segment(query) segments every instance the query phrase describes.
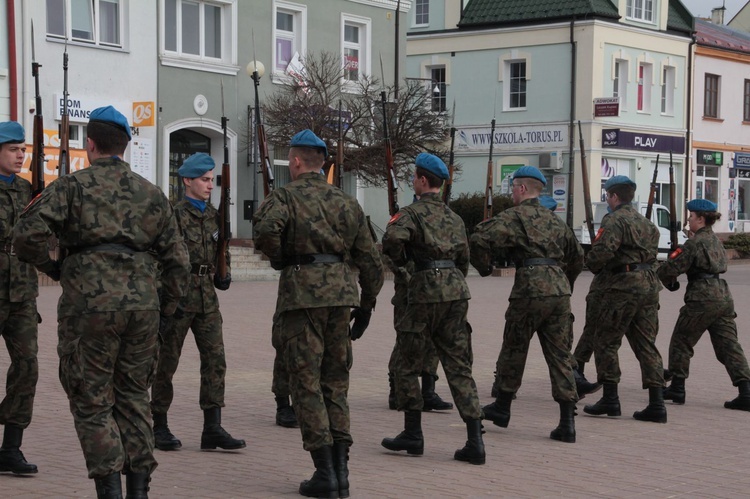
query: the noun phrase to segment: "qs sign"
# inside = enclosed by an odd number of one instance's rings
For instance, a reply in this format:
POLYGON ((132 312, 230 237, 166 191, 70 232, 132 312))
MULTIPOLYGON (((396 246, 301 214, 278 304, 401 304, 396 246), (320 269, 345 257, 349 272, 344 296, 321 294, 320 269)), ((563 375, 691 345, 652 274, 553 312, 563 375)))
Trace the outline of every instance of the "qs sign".
POLYGON ((155 103, 151 101, 149 102, 133 102, 133 114, 132 123, 133 127, 140 127, 155 126, 155 103))

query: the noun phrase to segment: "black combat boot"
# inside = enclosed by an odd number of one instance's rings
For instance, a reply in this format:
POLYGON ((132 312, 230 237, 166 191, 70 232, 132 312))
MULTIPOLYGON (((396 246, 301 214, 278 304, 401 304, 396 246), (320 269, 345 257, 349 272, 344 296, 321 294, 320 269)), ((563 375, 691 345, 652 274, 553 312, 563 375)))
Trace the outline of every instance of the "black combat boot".
POLYGON ((573 370, 577 391, 580 400, 582 399, 587 395, 597 391, 603 386, 599 383, 592 383, 587 380, 584 374, 584 367, 585 363, 581 362, 578 362, 578 367, 573 370))
POLYGON ((603 396, 599 401, 592 405, 586 405, 583 410, 588 414, 594 415, 621 416, 621 408, 616 383, 603 383, 603 396))
POLYGON ((424 451, 424 441, 421 426, 421 411, 407 411, 404 413, 405 427, 404 431, 394 438, 384 438, 380 444, 387 449, 395 451, 405 450, 408 454, 415 455, 423 455, 424 451))
POLYGON ((292 406, 290 405, 288 396, 279 396, 274 398, 277 404, 276 419, 276 425, 288 428, 297 428, 299 425, 296 415, 292 406))
POLYGON ((204 410, 204 425, 201 440, 201 449, 216 449, 217 447, 227 450, 243 449, 246 445, 245 440, 235 439, 221 426, 221 408, 216 407, 204 410))
POLYGON ((493 376, 493 384, 491 390, 491 397, 496 398, 498 397, 499 393, 497 386, 496 388, 497 382, 496 384, 497 378, 497 371, 494 371, 493 376))
POLYGON ((122 492, 121 475, 118 471, 104 477, 95 478, 95 485, 98 499, 123 499, 122 492))
POLYGON ((685 402, 686 397, 685 384, 685 378, 677 377, 673 377, 670 386, 663 389, 663 400, 672 400, 674 404, 683 405, 685 402))
POLYGON ((575 443, 576 439, 576 434, 574 422, 574 418, 576 406, 576 402, 559 402, 560 408, 560 419, 558 427, 551 432, 550 437, 551 439, 569 443, 575 443))
POLYGON ((484 465, 486 458, 485 449, 482 437, 482 430, 481 419, 472 419, 466 421, 467 435, 467 442, 463 448, 455 451, 454 455, 454 459, 476 465, 484 465))
POLYGON ((499 390, 497 399, 494 403, 487 405, 482 408, 483 414, 483 419, 492 421, 495 425, 506 428, 508 427, 510 416, 510 408, 514 395, 513 393, 500 391, 499 390))
POLYGON ((339 498, 348 498, 350 494, 349 491, 349 473, 348 469, 349 449, 349 445, 343 442, 334 442, 332 450, 333 456, 333 463, 338 485, 339 498))
POLYGON ((153 430, 155 441, 155 447, 160 450, 169 451, 178 449, 182 446, 181 441, 172 434, 168 426, 167 419, 167 414, 153 413, 153 430))
POLYGON ((307 497, 330 498, 335 498, 339 496, 339 486, 334 469, 331 446, 326 446, 310 452, 316 469, 310 480, 306 480, 301 483, 299 489, 300 494, 307 497))
POLYGON ((449 410, 453 408, 453 404, 449 402, 444 401, 440 396, 435 393, 435 382, 438 378, 437 376, 425 372, 421 377, 422 383, 423 411, 442 410, 449 410))
POLYGON ((125 499, 148 499, 148 491, 150 490, 148 485, 150 481, 150 474, 146 473, 136 473, 130 472, 126 474, 126 495, 125 499))
POLYGON ((390 410, 396 410, 397 406, 396 404, 395 383, 394 374, 390 372, 388 374, 389 383, 389 387, 388 404, 390 410))
POLYGON ((14 424, 6 424, 4 428, 4 436, 2 446, 0 449, 0 472, 11 472, 15 474, 33 474, 38 472, 37 466, 26 461, 24 456, 20 449, 24 429, 14 424))
POLYGON ((667 423, 667 413, 664 404, 663 394, 664 388, 662 387, 649 387, 649 405, 642 411, 636 411, 633 415, 634 419, 641 421, 655 422, 660 423, 667 423))
POLYGON ((724 408, 747 411, 750 411, 750 381, 744 380, 746 381, 740 381, 737 386, 738 386, 739 395, 734 399, 730 401, 726 401, 724 404, 724 408))

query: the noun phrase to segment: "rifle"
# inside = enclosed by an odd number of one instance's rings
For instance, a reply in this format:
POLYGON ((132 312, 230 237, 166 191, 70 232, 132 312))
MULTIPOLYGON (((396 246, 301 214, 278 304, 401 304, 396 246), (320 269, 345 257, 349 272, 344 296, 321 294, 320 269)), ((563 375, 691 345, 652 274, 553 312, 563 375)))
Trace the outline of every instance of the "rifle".
POLYGON ((42 109, 42 101, 39 88, 39 69, 42 65, 37 62, 35 56, 33 19, 31 25, 32 72, 32 75, 35 81, 35 113, 33 125, 33 154, 31 160, 32 196, 36 196, 43 191, 45 187, 44 170, 45 157, 44 146, 44 131, 42 109))
POLYGON ((455 101, 454 99, 452 115, 452 121, 450 131, 450 136, 451 142, 448 167, 449 177, 445 182, 443 189, 442 198, 443 202, 447 205, 449 204, 450 200, 452 186, 454 173, 454 149, 456 128, 455 127, 455 101))
POLYGON ((336 159, 329 169, 327 180, 329 184, 334 185, 339 188, 343 188, 343 174, 344 152, 343 139, 342 106, 341 101, 339 101, 338 131, 338 135, 336 159))
POLYGON ((590 238, 590 242, 593 244, 595 237, 592 208, 587 162, 585 152, 585 148, 580 119, 578 123, 579 135, 579 144, 581 152, 582 180, 583 184, 584 204, 586 219, 586 223, 590 238))
POLYGON ((229 150, 227 140, 227 129, 228 119, 225 115, 224 108, 224 103, 223 80, 221 82, 221 93, 222 111, 221 124, 223 135, 223 149, 224 155, 222 167, 221 182, 221 189, 219 209, 219 232, 217 258, 217 273, 222 280, 227 277, 227 254, 229 242, 231 238, 231 221, 230 210, 231 202, 230 189, 231 185, 230 178, 229 150))
POLYGON ((658 186, 657 181, 658 170, 659 160, 659 156, 657 153, 656 163, 653 174, 648 201, 645 217, 649 220, 651 220, 651 218, 656 192, 658 186))
POLYGON ((58 177, 64 176, 70 173, 69 144, 69 133, 68 88, 68 64, 67 41, 66 38, 63 59, 64 82, 63 93, 63 108, 59 132, 60 143, 59 148, 58 177))
POLYGON ((399 210, 397 199, 397 186, 393 162, 392 149, 389 133, 388 124, 388 118, 386 106, 386 91, 381 91, 381 97, 383 116, 383 129, 385 146, 386 164, 386 175, 388 194, 388 200, 389 212, 391 216, 395 215, 399 210))
POLYGON ((261 165, 261 172, 263 179, 264 198, 268 196, 274 188, 275 181, 268 151, 268 147, 266 135, 260 114, 259 95, 259 86, 261 76, 259 72, 263 70, 263 65, 258 62, 255 53, 254 30, 252 34, 253 42, 253 49, 254 55, 253 60, 253 71, 251 77, 254 82, 255 108, 255 121, 261 165))
POLYGON ((491 122, 490 146, 489 153, 489 158, 487 168, 486 188, 485 195, 485 203, 483 215, 483 220, 486 221, 493 217, 493 171, 494 169, 493 156, 494 134, 496 123, 495 117, 491 122))
POLYGON ((674 179, 674 170, 672 156, 672 152, 670 149, 670 163, 669 167, 670 185, 670 243, 671 251, 674 251, 678 245, 678 231, 679 229, 676 214, 676 204, 675 199, 676 191, 676 187, 674 179))

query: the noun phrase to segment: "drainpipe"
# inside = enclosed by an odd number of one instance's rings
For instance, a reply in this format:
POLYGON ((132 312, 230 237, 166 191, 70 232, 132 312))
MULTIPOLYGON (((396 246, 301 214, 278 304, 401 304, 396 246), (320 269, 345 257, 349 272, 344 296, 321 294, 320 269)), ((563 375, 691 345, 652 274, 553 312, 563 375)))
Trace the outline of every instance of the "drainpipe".
POLYGON ((570 103, 569 140, 569 164, 568 205, 566 221, 568 226, 573 227, 573 205, 574 198, 573 194, 574 188, 574 164, 575 166, 574 149, 575 115, 576 107, 576 81, 577 49, 574 37, 574 28, 575 18, 572 18, 570 24, 571 63, 571 80, 570 103))
POLYGON ((6 0, 8 37, 9 79, 10 107, 10 121, 18 121, 18 92, 17 69, 16 48, 15 15, 14 0, 6 0))
MULTIPOLYGON (((696 43, 695 32, 691 36, 691 40, 688 51, 687 77, 686 132, 686 152, 683 193, 683 198, 686 202, 691 199, 690 192, 691 187, 692 159, 692 132, 691 128, 692 120, 692 105, 693 101, 692 97, 693 65, 693 50, 696 43)), ((685 214, 685 210, 683 207, 683 217, 685 214)))

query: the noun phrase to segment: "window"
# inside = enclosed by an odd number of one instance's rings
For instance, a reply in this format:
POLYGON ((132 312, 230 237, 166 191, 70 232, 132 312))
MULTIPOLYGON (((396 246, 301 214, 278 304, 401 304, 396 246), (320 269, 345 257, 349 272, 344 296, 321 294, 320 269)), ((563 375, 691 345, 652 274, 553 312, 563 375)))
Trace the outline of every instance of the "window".
POLYGON ((509 106, 511 108, 526 108, 526 61, 509 62, 510 76, 510 86, 509 95, 510 99, 509 106))
POLYGON ((627 0, 626 11, 626 18, 647 22, 653 22, 653 0, 627 0))
POLYGON ((414 24, 418 26, 424 26, 429 24, 429 0, 415 0, 415 13, 414 24))
POLYGON ((224 47, 227 33, 231 32, 230 21, 231 13, 226 4, 200 1, 176 0, 164 0, 165 16, 164 45, 165 51, 175 53, 182 57, 186 57, 210 61, 220 61, 228 58, 227 51, 224 47))
POLYGON ((123 17, 123 4, 126 0, 46 0, 47 14, 47 35, 54 37, 65 38, 79 42, 103 46, 122 47, 123 17))
POLYGON ((696 184, 695 197, 699 199, 706 199, 715 203, 718 203, 719 166, 710 166, 698 165, 696 168, 696 184))
POLYGON ((342 14, 342 63, 344 82, 354 83, 358 82, 364 74, 370 74, 370 59, 369 55, 371 49, 370 20, 366 18, 342 14))
POLYGON ((706 73, 705 76, 704 101, 704 117, 719 118, 718 108, 719 104, 719 90, 720 76, 706 73))
POLYGON ((650 64, 639 64, 638 69, 638 81, 637 110, 643 112, 650 112, 651 107, 652 68, 654 67, 650 64))
POLYGON ((621 111, 623 111, 627 103, 627 93, 628 71, 628 60, 618 59, 614 61, 613 76, 613 97, 619 97, 621 111))
POLYGON ((744 81, 744 92, 743 121, 750 122, 750 80, 746 79, 744 81))
POLYGON ((630 177, 631 175, 631 161, 626 159, 608 158, 602 156, 601 165, 601 195, 600 200, 605 203, 606 199, 606 190, 604 189, 604 185, 608 179, 617 175, 624 175, 630 177))
POLYGON ((674 114, 674 102, 675 80, 675 68, 670 66, 664 66, 662 74, 661 91, 661 114, 672 115, 674 114))
POLYGON ((442 66, 440 67, 435 67, 431 68, 431 74, 430 91, 432 95, 432 102, 431 111, 441 113, 446 111, 447 96, 446 91, 446 68, 442 66))
POLYGON ((275 19, 273 35, 274 43, 273 49, 274 73, 283 75, 296 55, 303 56, 306 50, 306 36, 307 6, 280 1, 274 3, 275 13, 275 19))

